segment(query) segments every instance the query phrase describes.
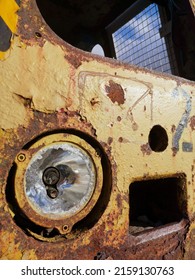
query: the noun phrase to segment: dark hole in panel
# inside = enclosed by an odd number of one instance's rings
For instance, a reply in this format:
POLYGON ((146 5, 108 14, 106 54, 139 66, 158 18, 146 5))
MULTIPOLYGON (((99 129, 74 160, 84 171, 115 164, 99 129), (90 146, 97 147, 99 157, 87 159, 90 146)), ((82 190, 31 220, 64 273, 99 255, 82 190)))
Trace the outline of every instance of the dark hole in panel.
POLYGON ((156 152, 162 152, 167 149, 168 143, 168 136, 166 131, 163 127, 159 125, 154 125, 149 134, 149 144, 151 149, 156 152))
POLYGON ((184 175, 179 176, 181 177, 173 177, 142 181, 136 181, 130 185, 130 233, 136 233, 148 229, 156 228, 156 227, 165 225, 174 222, 179 222, 183 218, 187 218, 186 185, 186 179, 184 175))

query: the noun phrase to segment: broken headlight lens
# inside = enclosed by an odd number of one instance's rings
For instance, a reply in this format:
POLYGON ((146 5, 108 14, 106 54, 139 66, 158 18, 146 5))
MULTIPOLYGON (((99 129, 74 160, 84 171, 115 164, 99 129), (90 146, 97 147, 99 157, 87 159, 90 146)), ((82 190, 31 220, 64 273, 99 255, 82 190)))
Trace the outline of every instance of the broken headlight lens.
POLYGON ((26 196, 31 206, 35 211, 44 216, 48 216, 53 219, 60 218, 64 216, 70 216, 75 214, 85 207, 93 194, 96 182, 96 173, 93 161, 90 155, 82 148, 78 145, 68 142, 55 143, 41 149, 33 156, 29 163, 25 173, 24 182, 26 196))

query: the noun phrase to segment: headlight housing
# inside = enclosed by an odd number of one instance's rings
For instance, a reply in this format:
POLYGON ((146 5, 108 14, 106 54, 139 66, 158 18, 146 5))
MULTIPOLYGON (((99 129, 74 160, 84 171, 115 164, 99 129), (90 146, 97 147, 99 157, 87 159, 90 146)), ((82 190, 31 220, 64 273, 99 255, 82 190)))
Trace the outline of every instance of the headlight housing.
POLYGON ((75 135, 63 133, 58 133, 45 136, 35 142, 28 148, 21 151, 17 156, 15 162, 17 166, 15 177, 14 189, 17 202, 23 217, 26 217, 33 223, 48 230, 56 230, 61 234, 66 234, 71 232, 73 226, 89 214, 97 202, 102 190, 103 182, 103 174, 101 162, 101 156, 97 153, 96 149, 83 139, 75 135))

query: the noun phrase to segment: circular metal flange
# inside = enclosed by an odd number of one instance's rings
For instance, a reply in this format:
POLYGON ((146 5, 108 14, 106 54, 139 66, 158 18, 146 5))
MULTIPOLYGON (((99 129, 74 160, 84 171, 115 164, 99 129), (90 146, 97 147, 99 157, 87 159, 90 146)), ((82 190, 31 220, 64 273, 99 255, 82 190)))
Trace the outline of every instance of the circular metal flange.
POLYGON ((37 141, 27 150, 22 150, 17 156, 15 161, 17 165, 14 188, 17 202, 22 212, 34 223, 42 227, 49 228, 56 228, 62 234, 70 232, 74 224, 87 216, 96 203, 100 195, 103 183, 103 173, 101 163, 101 159, 96 150, 83 139, 77 136, 68 134, 54 134, 44 137, 37 141), (20 154, 23 154, 24 160, 20 160, 20 154))

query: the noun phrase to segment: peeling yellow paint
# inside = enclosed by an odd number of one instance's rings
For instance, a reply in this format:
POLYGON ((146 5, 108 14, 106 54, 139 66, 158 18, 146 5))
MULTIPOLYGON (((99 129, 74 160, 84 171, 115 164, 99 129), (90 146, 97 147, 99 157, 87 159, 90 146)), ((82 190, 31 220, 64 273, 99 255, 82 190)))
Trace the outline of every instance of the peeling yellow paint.
MULTIPOLYGON (((92 59, 88 54, 82 53, 83 57, 79 60, 78 67, 74 67, 73 63, 68 59, 70 52, 66 45, 61 46, 46 40, 42 46, 30 44, 22 45, 20 37, 15 37, 7 59, 1 62, 0 73, 1 94, 0 111, 0 137, 4 142, 0 141, 1 163, 3 163, 5 150, 4 144, 13 141, 12 148, 15 144, 13 139, 6 136, 17 133, 17 127, 28 128, 33 119, 33 112, 38 111, 48 114, 58 112, 63 108, 62 112, 79 112, 79 116, 87 121, 95 131, 96 139, 99 143, 109 144, 110 148, 109 160, 115 173, 113 171, 113 188, 108 206, 100 219, 93 228, 83 234, 82 238, 70 240, 68 246, 74 250, 80 246, 89 245, 92 239, 96 234, 98 227, 102 227, 109 234, 101 243, 107 247, 110 243, 114 247, 118 246, 117 235, 122 241, 129 228, 129 201, 122 201, 121 207, 117 203, 117 194, 128 196, 130 184, 136 180, 145 178, 145 174, 150 178, 165 177, 179 173, 185 173, 187 180, 187 203, 189 216, 193 217, 195 210, 195 185, 193 178, 192 165, 194 165, 194 153, 182 151, 182 142, 190 142, 195 148, 194 132, 190 126, 190 118, 195 115, 195 88, 194 83, 184 80, 133 67, 116 64, 112 61, 92 59), (144 154, 141 148, 143 145, 147 147, 150 130, 155 125, 162 125, 166 130, 168 137, 168 146, 166 150, 160 153, 151 150, 149 154, 144 154), (179 125, 184 128, 179 141, 179 152, 173 157, 173 143, 175 131, 179 125), (186 105, 190 101, 190 114, 184 125, 181 121, 186 112, 186 105), (109 224, 109 215, 112 216, 112 225, 109 224)), ((5 232, 0 233, 0 254, 2 259, 37 259, 37 253, 33 250, 21 249, 19 243, 15 244, 16 233, 5 232)), ((0 191, 0 206, 5 206, 4 194, 0 191)), ((82 130, 82 121, 79 128, 75 125, 74 129, 82 130)), ((3 211, 8 212, 8 206, 3 211)), ((76 59, 78 54, 73 52, 76 59)), ((5 1, 0 1, 1 5, 5 1)))
MULTIPOLYGON (((69 92, 69 83, 70 77, 69 66, 64 57, 64 53, 60 47, 55 46, 48 42, 42 48, 38 46, 29 47, 29 46, 24 49, 18 47, 18 40, 14 40, 15 42, 10 56, 3 64, 3 69, 1 68, 2 72, 0 77, 1 89, 1 95, 2 101, 0 105, 0 111, 2 116, 0 120, 0 127, 7 129, 16 127, 24 122, 23 126, 26 126, 29 118, 26 110, 24 106, 24 99, 29 99, 32 109, 44 112, 53 112, 58 109, 68 107, 68 108, 72 107, 74 92, 69 92)), ((74 99, 74 107, 78 103, 74 99)))

